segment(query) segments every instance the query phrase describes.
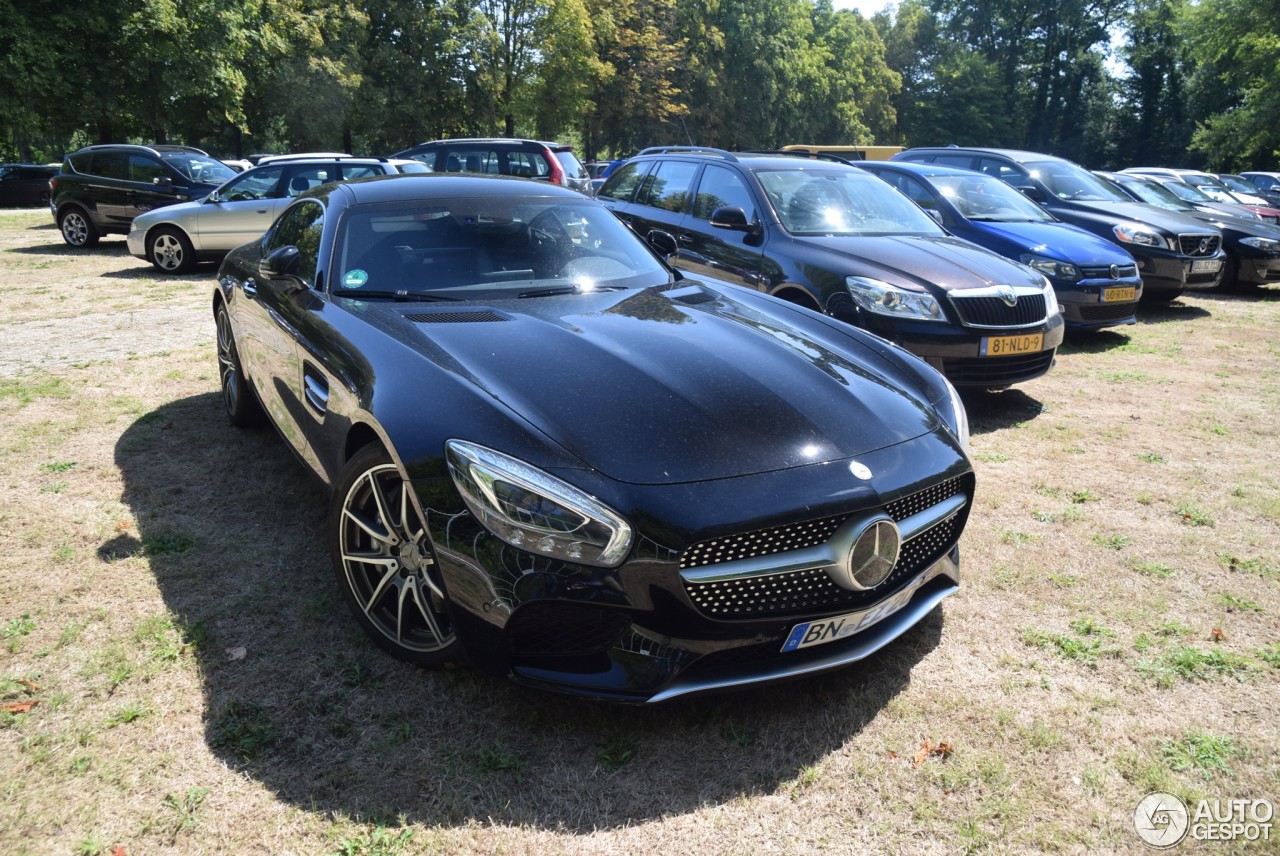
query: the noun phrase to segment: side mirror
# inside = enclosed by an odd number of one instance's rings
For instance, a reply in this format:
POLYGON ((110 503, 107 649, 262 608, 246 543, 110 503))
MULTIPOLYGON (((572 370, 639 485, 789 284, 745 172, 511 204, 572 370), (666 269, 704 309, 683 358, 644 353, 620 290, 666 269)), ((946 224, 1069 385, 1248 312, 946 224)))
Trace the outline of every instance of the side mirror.
POLYGON ((648 233, 647 241, 650 246, 661 256, 665 259, 678 252, 678 244, 674 236, 664 231, 658 230, 654 230, 648 233))
POLYGON ((266 280, 291 279, 302 282, 297 273, 300 265, 301 251, 295 246, 290 245, 278 248, 260 260, 258 267, 259 276, 266 280))
POLYGON ((168 190, 172 190, 173 186, 173 183, 171 178, 167 176, 159 176, 152 180, 153 185, 162 189, 168 190))
POLYGON ((1045 197, 1038 187, 1030 184, 1025 186, 1018 186, 1015 188, 1032 200, 1038 203, 1044 201, 1045 197))
POLYGON ((924 212, 940 225, 943 223, 942 213, 938 209, 930 208, 923 208, 924 212))
POLYGON ((219 194, 217 190, 213 191, 205 198, 205 202, 213 203, 217 203, 221 201, 219 194))

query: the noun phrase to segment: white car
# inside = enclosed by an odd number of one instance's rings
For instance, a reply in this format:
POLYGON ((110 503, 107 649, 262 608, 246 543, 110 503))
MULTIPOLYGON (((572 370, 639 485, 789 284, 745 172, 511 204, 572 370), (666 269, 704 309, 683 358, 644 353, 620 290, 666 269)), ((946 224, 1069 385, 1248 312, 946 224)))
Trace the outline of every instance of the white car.
POLYGON ((236 176, 202 199, 156 209, 134 217, 127 238, 130 254, 150 262, 165 273, 186 273, 198 262, 220 260, 229 251, 262 235, 294 197, 312 188, 328 182, 422 170, 417 162, 410 161, 406 170, 399 162, 381 158, 360 158, 343 155, 313 157, 280 157, 265 162, 236 176))

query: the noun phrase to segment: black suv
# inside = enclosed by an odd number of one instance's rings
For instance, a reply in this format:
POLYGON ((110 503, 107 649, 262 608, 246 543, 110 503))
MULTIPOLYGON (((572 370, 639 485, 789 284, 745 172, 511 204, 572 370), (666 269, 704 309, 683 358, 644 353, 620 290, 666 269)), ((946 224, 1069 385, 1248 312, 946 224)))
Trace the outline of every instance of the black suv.
POLYGON ((570 146, 558 143, 511 138, 457 138, 426 142, 394 154, 391 158, 411 158, 422 162, 435 172, 458 172, 511 175, 545 180, 589 194, 591 177, 570 146))
POLYGON ((1140 203, 1073 162, 1046 154, 1013 150, 948 146, 933 148, 913 148, 893 156, 890 160, 929 163, 980 171, 998 177, 1019 190, 1060 219, 1117 243, 1135 257, 1143 283, 1143 299, 1168 302, 1187 289, 1207 289, 1219 285, 1226 257, 1221 248, 1222 236, 1218 230, 1193 218, 1140 203))
POLYGON ((203 197, 238 173, 197 148, 174 145, 149 146, 109 144, 88 146, 67 156, 59 173, 50 182, 51 191, 50 208, 66 243, 74 247, 94 246, 104 233, 126 234, 134 217, 152 209, 203 197))
POLYGON ((674 147, 647 149, 615 170, 596 197, 678 268, 763 291, 867 329, 910 350, 944 373, 955 385, 997 389, 1047 373, 1063 337, 1063 321, 1052 286, 1036 271, 948 234, 904 195, 879 179, 836 157, 815 158, 797 153, 734 153, 712 149, 674 147))

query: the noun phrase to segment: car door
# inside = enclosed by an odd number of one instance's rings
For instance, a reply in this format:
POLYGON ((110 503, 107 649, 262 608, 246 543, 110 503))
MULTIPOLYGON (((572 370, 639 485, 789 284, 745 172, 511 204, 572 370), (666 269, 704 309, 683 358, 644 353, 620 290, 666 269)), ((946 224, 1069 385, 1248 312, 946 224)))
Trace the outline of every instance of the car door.
POLYGON ((92 200, 97 210, 97 222, 109 228, 121 228, 132 220, 133 214, 129 176, 129 154, 122 152, 99 152, 93 152, 90 167, 90 174, 85 176, 89 184, 85 195, 92 200))
POLYGON ((691 205, 694 183, 701 164, 682 160, 660 160, 640 185, 634 204, 630 208, 633 229, 658 252, 669 257, 677 253, 680 228, 691 205))
POLYGON ((299 254, 296 276, 268 279, 254 273, 241 284, 244 301, 238 303, 236 316, 242 361, 261 402, 290 445, 307 461, 312 459, 305 427, 314 423, 305 399, 298 341, 302 318, 319 298, 313 290, 325 210, 318 200, 306 199, 288 208, 263 239, 263 257, 282 247, 297 247, 299 254))
POLYGON ((259 167, 243 174, 220 189, 216 199, 210 197, 201 204, 196 218, 201 250, 229 250, 262 236, 273 221, 281 204, 287 204, 281 185, 284 165, 259 167))
POLYGON ((175 187, 185 187, 186 178, 176 174, 152 155, 133 153, 128 155, 128 205, 124 220, 126 224, 138 215, 154 209, 172 204, 178 199, 175 187))
POLYGON ((678 248, 672 260, 674 265, 695 275, 712 277, 761 290, 767 288, 767 279, 761 273, 762 244, 764 240, 758 203, 748 184, 737 171, 715 164, 706 164, 699 179, 692 211, 681 220, 676 237, 678 248), (722 208, 737 208, 743 210, 747 224, 755 224, 756 231, 742 231, 713 226, 711 222, 713 212, 722 208))
POLYGON ((618 167, 596 194, 596 199, 622 221, 634 230, 636 226, 633 208, 636 193, 653 167, 654 161, 630 161, 618 167))

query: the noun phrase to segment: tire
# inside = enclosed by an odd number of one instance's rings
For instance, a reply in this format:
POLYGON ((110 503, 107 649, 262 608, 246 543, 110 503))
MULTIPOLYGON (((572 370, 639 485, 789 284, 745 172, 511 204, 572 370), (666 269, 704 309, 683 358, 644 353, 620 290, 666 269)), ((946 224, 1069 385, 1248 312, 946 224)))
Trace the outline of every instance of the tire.
POLYGON ((217 335, 217 348, 222 399, 230 423, 237 427, 257 427, 265 422, 265 414, 255 393, 244 374, 240 361, 226 305, 219 305, 215 316, 217 335))
POLYGON ((101 235, 90 217, 82 208, 72 206, 59 213, 58 224, 64 240, 69 246, 76 248, 86 248, 95 246, 99 241, 101 235))
POLYGON ((335 488, 330 509, 327 534, 337 582, 355 618, 375 643, 397 658, 422 666, 439 667, 459 660, 461 656, 435 554, 418 511, 410 499, 411 488, 380 444, 370 444, 359 451, 345 466, 335 488))
POLYGON ((196 264, 195 252, 189 239, 181 230, 172 228, 160 228, 147 238, 147 257, 157 269, 169 274, 181 274, 189 272, 196 264))

